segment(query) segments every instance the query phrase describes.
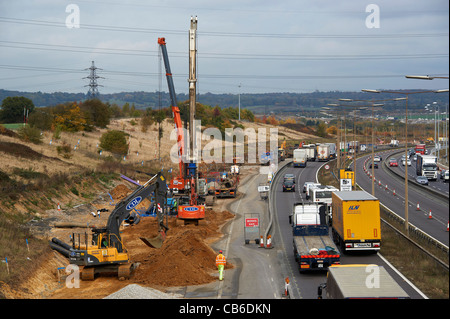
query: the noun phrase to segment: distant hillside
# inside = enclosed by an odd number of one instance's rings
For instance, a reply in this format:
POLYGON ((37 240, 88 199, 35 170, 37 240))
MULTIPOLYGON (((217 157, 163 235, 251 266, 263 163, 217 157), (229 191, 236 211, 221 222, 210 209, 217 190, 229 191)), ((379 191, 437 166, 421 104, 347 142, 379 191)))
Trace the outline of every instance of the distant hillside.
MULTIPOLYGON (((317 91, 310 93, 281 93, 241 94, 240 99, 242 108, 247 108, 256 113, 296 113, 325 106, 330 103, 339 103, 338 98, 348 98, 358 100, 379 99, 391 99, 397 97, 403 97, 403 95, 389 94, 373 94, 361 92, 345 92, 337 91, 323 92, 317 91)), ((170 105, 170 98, 168 93, 148 92, 139 91, 141 92, 125 92, 100 95, 100 100, 121 106, 126 103, 134 104, 137 109, 153 108, 158 108, 161 100, 161 106, 166 107, 170 105)), ((23 96, 31 99, 36 107, 51 106, 67 102, 82 101, 88 98, 85 93, 72 93, 58 92, 52 93, 11 91, 0 89, 0 101, 9 96, 23 96)), ((221 94, 205 93, 199 95, 197 101, 203 104, 214 106, 219 106, 222 108, 238 106, 238 94, 221 94)), ((448 105, 448 93, 436 94, 428 93, 410 95, 408 107, 411 111, 416 108, 422 110, 425 105, 436 101, 440 106, 448 105)), ((405 101, 391 102, 386 103, 385 110, 402 110, 405 106, 405 101)), ((188 94, 178 94, 176 99, 180 102, 188 100, 188 94)))

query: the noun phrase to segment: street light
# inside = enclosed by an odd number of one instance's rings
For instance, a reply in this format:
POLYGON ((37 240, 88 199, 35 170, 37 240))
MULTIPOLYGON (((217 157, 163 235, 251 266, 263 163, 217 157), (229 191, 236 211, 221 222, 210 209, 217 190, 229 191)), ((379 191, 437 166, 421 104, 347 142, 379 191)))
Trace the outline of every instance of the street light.
MULTIPOLYGON (((408 142, 407 144, 408 132, 407 128, 408 120, 408 100, 410 94, 429 93, 441 93, 448 92, 448 89, 435 90, 419 91, 408 91, 410 92, 401 91, 379 90, 363 89, 362 92, 375 93, 391 93, 405 95, 406 99, 405 120, 405 162, 408 157, 408 142)), ((409 231, 408 200, 408 165, 405 165, 405 230, 407 235, 409 235, 409 231)))
POLYGON ((433 76, 425 75, 406 75, 405 77, 409 79, 415 79, 428 80, 432 80, 436 78, 439 79, 449 79, 449 77, 433 76))
MULTIPOLYGON (((341 137, 340 133, 341 125, 340 112, 338 111, 336 111, 337 123, 337 163, 338 173, 340 172, 341 164, 340 166, 341 154, 341 150, 340 146, 341 142, 341 137)), ((328 104, 328 106, 332 106, 335 107, 339 105, 337 104, 328 104)), ((322 109, 331 110, 330 108, 324 107, 322 109)))
POLYGON ((383 104, 377 104, 374 102, 395 101, 404 100, 407 98, 394 98, 394 99, 372 100, 368 100, 346 99, 339 99, 340 101, 355 102, 371 102, 372 104, 372 109, 371 107, 372 113, 371 121, 372 127, 372 135, 371 133, 372 145, 371 149, 372 155, 371 154, 372 159, 372 182, 371 180, 372 188, 372 195, 375 196, 375 187, 374 183, 375 179, 374 162, 374 107, 380 107, 385 105, 383 104))
MULTIPOLYGON (((356 131, 355 116, 354 114, 353 129, 353 133, 354 137, 353 144, 353 160, 354 168, 353 177, 355 182, 354 183, 354 188, 356 192, 356 131)), ((367 108, 369 106, 367 105, 350 105, 332 104, 328 104, 329 106, 340 107, 349 107, 358 108, 358 110, 362 110, 367 108)), ((339 143, 339 157, 340 155, 340 141, 339 143)), ((345 113, 344 115, 344 123, 345 121, 345 113)), ((338 160, 338 165, 339 167, 340 163, 338 160)), ((339 99, 341 101, 346 99, 339 99)), ((345 144, 344 147, 345 149, 345 144)))

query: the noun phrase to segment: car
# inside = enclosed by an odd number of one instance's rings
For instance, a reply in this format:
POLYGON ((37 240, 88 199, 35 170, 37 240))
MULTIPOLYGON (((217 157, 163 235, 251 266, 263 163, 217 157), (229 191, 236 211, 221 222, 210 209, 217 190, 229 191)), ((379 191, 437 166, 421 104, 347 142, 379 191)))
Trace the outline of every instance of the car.
POLYGON ((293 174, 285 174, 284 177, 285 182, 287 180, 292 180, 295 185, 295 175, 293 174))
POLYGON ((289 191, 294 192, 295 190, 295 184, 292 179, 288 179, 283 182, 283 192, 289 191))
POLYGON ((417 157, 416 153, 413 157, 413 160, 416 161, 417 161, 417 157))
POLYGON ((428 185, 428 180, 426 176, 417 176, 416 178, 416 182, 422 185, 428 185))
MULTIPOLYGON (((378 169, 378 163, 376 162, 374 162, 374 168, 378 169)), ((369 168, 372 168, 372 163, 370 163, 369 168)))
POLYGON ((389 166, 392 167, 398 167, 398 163, 396 159, 391 159, 389 163, 389 166))
POLYGON ((378 155, 375 155, 374 158, 374 162, 381 162, 382 161, 382 157, 378 155))
MULTIPOLYGON (((409 159, 407 159, 406 164, 409 166, 411 166, 411 160, 409 159)), ((405 159, 402 159, 402 165, 405 166, 405 159)))

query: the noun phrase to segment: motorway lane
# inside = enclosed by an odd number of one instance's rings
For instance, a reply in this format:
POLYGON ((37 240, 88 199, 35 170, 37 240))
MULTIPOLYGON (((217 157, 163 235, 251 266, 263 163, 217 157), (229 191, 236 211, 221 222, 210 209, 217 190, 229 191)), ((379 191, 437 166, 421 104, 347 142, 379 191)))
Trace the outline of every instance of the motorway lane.
MULTIPOLYGON (((410 223, 444 244, 449 246, 449 237, 446 229, 449 218, 448 201, 442 200, 438 200, 427 193, 418 191, 411 185, 408 189, 408 199, 409 203, 408 210, 410 223), (430 209, 432 213, 432 219, 428 219, 430 209), (418 202, 420 210, 416 210, 418 202)), ((382 167, 383 163, 380 163, 378 169, 374 169, 375 173, 375 196, 387 207, 398 215, 404 218, 405 208, 405 190, 404 181, 388 174, 382 167), (392 194, 395 189, 395 196, 392 194), (386 191, 386 185, 388 185, 388 189, 386 191), (378 184, 381 180, 381 185, 378 184)), ((363 170, 363 166, 364 162, 367 158, 371 158, 371 154, 357 159, 357 183, 370 194, 372 190, 370 177, 365 174, 363 170)), ((382 155, 384 161, 392 151, 385 151, 382 155)))
POLYGON ((205 285, 185 287, 184 298, 217 299, 280 299, 284 288, 284 274, 282 261, 279 257, 277 249, 270 249, 260 248, 254 241, 258 236, 252 236, 251 244, 245 244, 244 237, 244 221, 246 213, 260 213, 261 232, 263 236, 269 222, 268 207, 267 202, 261 199, 257 189, 258 184, 267 181, 267 175, 259 175, 259 167, 245 167, 240 171, 249 170, 248 174, 242 179, 239 188, 239 197, 225 208, 235 214, 235 218, 225 225, 223 229, 224 236, 211 245, 215 251, 223 250, 228 262, 232 264, 234 268, 225 270, 223 281, 216 281, 205 285))
POLYGON ((217 250, 222 249, 226 257, 236 268, 225 271, 224 281, 216 283, 217 298, 256 299, 280 299, 283 292, 284 284, 283 270, 281 270, 282 264, 279 259, 277 250, 261 248, 254 241, 259 235, 255 234, 249 238, 251 240, 250 244, 245 244, 244 223, 246 213, 260 213, 260 235, 264 234, 269 222, 267 201, 262 200, 257 190, 259 183, 267 182, 267 175, 258 173, 260 167, 256 167, 250 175, 239 185, 240 198, 232 203, 229 207, 231 211, 236 215, 233 221, 226 226, 224 230, 225 236, 212 246, 217 250))
MULTIPOLYGON (((450 183, 444 183, 442 179, 440 179, 440 176, 438 172, 438 179, 435 181, 429 181, 429 185, 427 186, 422 186, 424 187, 428 187, 434 189, 434 190, 447 196, 449 196, 449 185, 450 183)), ((417 177, 416 170, 416 161, 413 160, 412 155, 411 157, 411 166, 408 166, 408 178, 413 180, 417 177)), ((403 165, 401 163, 401 157, 404 153, 395 156, 392 158, 396 158, 399 164, 398 169, 401 173, 402 176, 404 176, 405 169, 403 165)))
MULTIPOLYGON (((294 202, 304 200, 302 190, 304 182, 309 181, 316 181, 316 170, 325 163, 313 162, 308 162, 306 168, 295 168, 289 166, 282 170, 279 174, 281 178, 276 179, 272 187, 274 201, 274 205, 276 209, 273 229, 276 242, 282 244, 280 256, 284 261, 286 267, 282 269, 291 280, 290 288, 292 298, 314 299, 317 298, 317 289, 318 285, 326 281, 326 271, 300 274, 298 270, 298 265, 294 259, 292 240, 292 230, 291 226, 288 222, 288 216, 292 209, 294 202), (287 173, 291 173, 296 175, 296 193, 287 192, 283 194, 281 186, 282 176, 287 173)), ((372 264, 383 265, 391 275, 413 299, 421 299, 424 297, 412 287, 398 274, 377 254, 354 253, 346 255, 341 254, 341 264, 372 264)))

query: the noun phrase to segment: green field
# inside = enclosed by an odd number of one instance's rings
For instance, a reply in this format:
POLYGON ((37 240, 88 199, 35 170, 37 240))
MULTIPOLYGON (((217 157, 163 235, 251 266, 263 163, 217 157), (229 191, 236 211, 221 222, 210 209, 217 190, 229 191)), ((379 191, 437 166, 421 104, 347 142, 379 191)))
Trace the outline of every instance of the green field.
POLYGON ((9 123, 5 124, 0 124, 1 125, 6 128, 12 130, 16 130, 24 126, 24 123, 9 123))

